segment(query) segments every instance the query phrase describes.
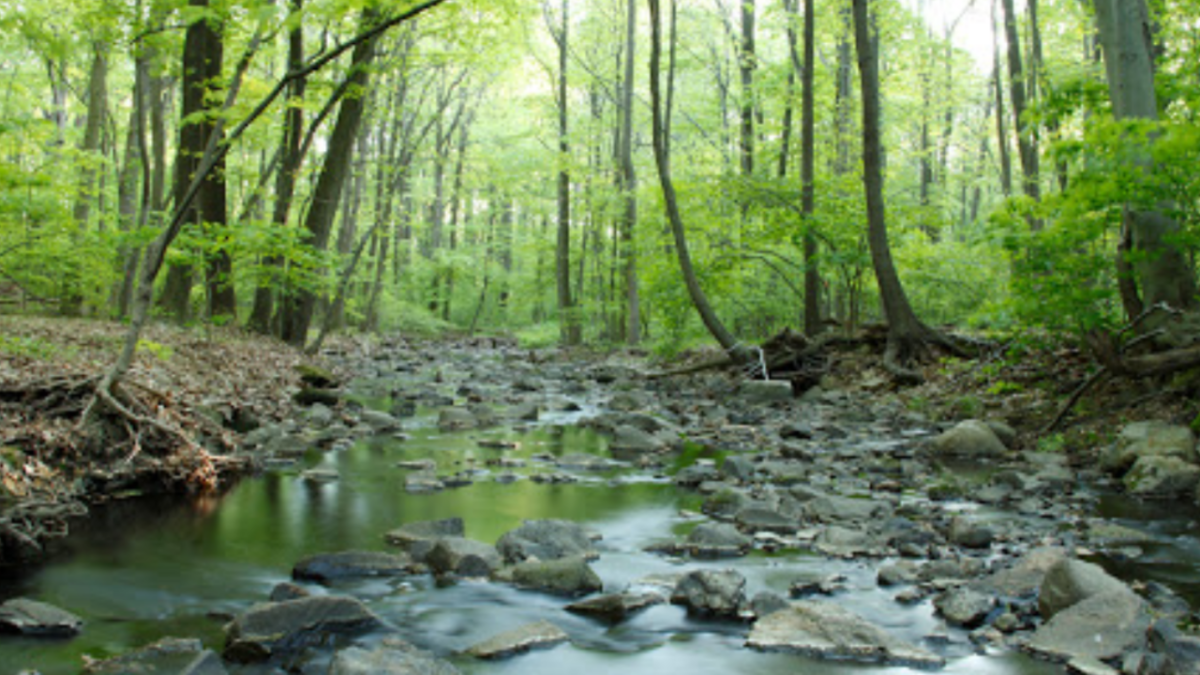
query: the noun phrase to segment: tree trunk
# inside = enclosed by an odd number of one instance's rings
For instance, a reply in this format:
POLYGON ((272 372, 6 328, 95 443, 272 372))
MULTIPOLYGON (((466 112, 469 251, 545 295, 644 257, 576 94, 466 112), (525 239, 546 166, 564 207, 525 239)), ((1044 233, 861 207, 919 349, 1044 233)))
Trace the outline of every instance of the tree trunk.
POLYGON ((868 219, 868 242, 884 311, 888 324, 888 344, 884 364, 899 379, 910 382, 922 380, 918 372, 907 367, 912 361, 925 359, 928 351, 927 341, 934 339, 933 333, 918 320, 909 303, 892 260, 886 227, 883 182, 879 82, 876 38, 870 34, 867 0, 853 0, 854 25, 863 103, 863 175, 868 219))
POLYGON ((802 80, 802 132, 801 151, 802 211, 804 215, 805 308, 804 320, 805 334, 811 337, 822 331, 821 312, 821 281, 817 256, 818 252, 816 236, 813 231, 813 216, 815 209, 815 92, 814 82, 815 66, 815 0, 806 0, 804 19, 804 70, 802 80))
MULTIPOLYGON (((304 124, 303 102, 306 89, 307 78, 300 77, 292 81, 288 87, 283 129, 280 142, 281 165, 275 177, 275 199, 271 222, 278 228, 286 228, 302 159, 301 146, 304 124)), ((263 334, 271 333, 271 318, 274 312, 274 303, 279 281, 278 277, 283 260, 277 256, 269 256, 261 262, 251 316, 248 323, 250 329, 263 334)), ((303 0, 290 0, 290 14, 295 23, 288 36, 288 53, 286 65, 289 72, 298 71, 304 64, 303 0)))
POLYGON ((637 0, 627 0, 626 33, 624 71, 621 93, 620 141, 618 145, 619 187, 624 208, 620 230, 621 247, 625 257, 624 271, 626 308, 625 342, 630 345, 638 345, 641 337, 640 297, 638 271, 638 259, 635 238, 635 231, 638 213, 637 196, 637 182, 632 150, 633 116, 634 68, 636 42, 637 0))
POLYGON ((751 180, 754 172, 754 115, 755 111, 754 76, 756 60, 755 22, 756 16, 755 0, 740 0, 741 14, 741 42, 739 52, 739 69, 741 88, 740 127, 740 166, 743 179, 751 180))
POLYGON ((567 69, 569 57, 569 0, 562 0, 561 25, 552 31, 559 53, 559 68, 557 82, 559 141, 559 164, 557 197, 558 209, 555 262, 556 272, 557 303, 562 341, 565 345, 577 345, 581 343, 581 327, 575 309, 571 291, 570 237, 571 223, 571 178, 569 166, 570 148, 568 133, 568 106, 567 69))
MULTIPOLYGON (((174 201, 179 204, 190 186, 215 126, 208 98, 220 77, 223 53, 220 31, 208 18, 203 18, 188 26, 184 43, 181 119, 174 182, 174 201)), ((202 227, 206 219, 220 223, 224 222, 225 197, 223 172, 220 166, 206 177, 183 221, 192 227, 202 227)), ((191 265, 170 263, 166 284, 159 301, 161 306, 180 323, 186 321, 190 314, 190 298, 193 282, 191 265)), ((190 7, 208 8, 208 0, 190 0, 190 7)))
MULTIPOLYGON (((1035 202, 1040 201, 1040 182, 1038 149, 1035 125, 1029 123, 1025 116, 1027 105, 1020 44, 1017 27, 1017 17, 1015 13, 1013 0, 1002 0, 1006 38, 1008 47, 1008 59, 1011 103, 1023 178, 1022 186, 1025 195, 1035 202)), ((1040 229, 1040 221, 1033 219, 1029 222, 1034 229, 1040 229)))
MULTIPOLYGON (((351 58, 349 82, 351 94, 342 98, 337 119, 331 134, 323 166, 314 189, 311 205, 305 220, 305 227, 311 237, 309 243, 315 250, 324 251, 327 247, 338 205, 349 170, 365 105, 361 92, 365 92, 369 78, 368 66, 374 55, 375 38, 361 41, 354 49, 351 58)), ((316 301, 315 291, 310 288, 299 289, 294 303, 289 302, 289 311, 285 315, 283 340, 300 348, 305 344, 316 301)), ((377 14, 372 10, 364 10, 362 21, 364 30, 369 29, 376 20, 377 14)))
POLYGON ((83 163, 81 168, 78 189, 74 209, 74 219, 81 230, 86 231, 89 223, 91 208, 97 197, 96 184, 100 161, 99 151, 102 131, 106 120, 108 95, 107 86, 108 60, 107 55, 108 45, 98 41, 93 46, 93 56, 88 85, 88 104, 84 138, 80 147, 83 163))
MULTIPOLYGON (((670 170, 670 140, 666 129, 670 120, 663 110, 663 97, 660 84, 661 28, 660 0, 649 0, 651 20, 650 86, 652 117, 652 135, 654 152, 664 199, 664 203, 684 281, 693 304, 708 331, 735 360, 741 361, 747 358, 746 350, 726 328, 717 316, 700 286, 691 261, 670 170)), ((669 71, 668 78, 672 80, 673 76, 669 71)))
MULTIPOLYGON (((1149 14, 1144 0, 1094 0, 1114 113, 1117 119, 1157 120, 1158 112, 1154 81, 1154 71, 1149 14)), ((1179 223, 1170 216, 1171 204, 1163 203, 1156 206, 1127 204, 1123 213, 1129 231, 1131 248, 1135 255, 1133 266, 1141 291, 1144 306, 1149 307, 1162 303, 1178 309, 1189 309, 1196 306, 1196 282, 1193 268, 1186 254, 1175 241, 1181 229, 1179 223)), ((1155 169, 1149 146, 1154 142, 1154 137, 1144 140, 1131 134, 1129 141, 1140 151, 1135 162, 1144 172, 1153 173, 1155 169)))
POLYGON ((1006 109, 1004 103, 1002 67, 999 46, 999 29, 996 14, 996 0, 993 0, 991 16, 993 36, 993 51, 994 63, 992 80, 996 106, 997 144, 1001 170, 1000 177, 1003 194, 1006 198, 1012 195, 1012 170, 1006 119, 1006 109))

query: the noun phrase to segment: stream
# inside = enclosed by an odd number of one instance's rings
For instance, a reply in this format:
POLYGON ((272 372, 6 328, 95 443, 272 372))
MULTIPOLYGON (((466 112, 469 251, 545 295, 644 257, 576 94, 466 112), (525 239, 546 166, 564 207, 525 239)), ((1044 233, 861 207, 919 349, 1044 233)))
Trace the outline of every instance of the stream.
MULTIPOLYGON (((564 468, 560 459, 582 454, 608 458, 608 438, 577 423, 597 411, 595 394, 572 395, 575 411, 544 413, 536 423, 471 431, 439 432, 436 409, 422 407, 404 421, 402 438, 384 435, 361 439, 343 450, 308 449, 296 462, 244 480, 223 495, 192 500, 139 497, 94 508, 92 517, 67 540, 64 553, 50 564, 19 579, 0 579, 0 600, 21 595, 68 609, 85 620, 84 632, 69 641, 0 636, 0 675, 32 670, 48 675, 79 673, 84 657, 107 658, 168 636, 197 637, 219 653, 224 643, 223 623, 266 597, 278 583, 290 580, 292 565, 308 554, 356 549, 389 551, 382 534, 407 522, 462 516, 467 537, 491 543, 526 519, 561 518, 575 521, 602 535, 594 567, 608 591, 624 589, 647 577, 707 567, 736 569, 747 578, 747 596, 768 589, 786 597, 793 582, 842 575, 845 589, 834 600, 898 636, 946 657, 945 673, 956 675, 1037 675, 1062 672, 1060 667, 1013 650, 976 647, 963 630, 946 626, 928 600, 908 605, 895 602, 896 589, 879 587, 875 577, 884 560, 828 558, 802 549, 710 561, 677 558, 644 552, 644 547, 683 536, 707 517, 699 516, 701 496, 676 486, 669 475, 679 466, 650 471, 619 462, 599 471, 564 468), (404 490, 405 471, 396 464, 433 458, 442 471, 468 471, 474 483, 429 494, 404 490), (567 473, 578 482, 537 482, 533 477, 567 473), (313 479, 313 469, 337 472, 337 480, 313 479), (490 464, 501 455, 520 467, 501 469, 490 464)), ((763 653, 744 648, 747 624, 689 617, 684 608, 663 603, 614 626, 562 610, 570 600, 489 582, 467 581, 440 587, 429 575, 362 579, 309 587, 313 592, 355 595, 398 630, 402 638, 449 660, 464 673, 537 675, 614 672, 630 675, 733 673, 825 675, 918 672, 901 667, 818 660, 791 654, 763 653), (540 619, 549 619, 569 634, 571 643, 498 661, 477 661, 460 653, 497 633, 540 619)), ((1194 588, 1200 551, 1187 516, 1157 526, 1170 563, 1151 557, 1163 580, 1194 588)), ((1161 514, 1141 514, 1117 501, 1101 501, 1108 514, 1135 521, 1161 514)), ((225 664, 231 673, 281 672, 265 666, 225 664)), ((384 404, 369 395, 362 399, 374 408, 384 404)), ((1119 572, 1145 576, 1144 566, 1119 572)), ((381 637, 369 634, 359 640, 368 645, 381 637)), ((307 666, 303 672, 321 672, 319 663, 307 666)))

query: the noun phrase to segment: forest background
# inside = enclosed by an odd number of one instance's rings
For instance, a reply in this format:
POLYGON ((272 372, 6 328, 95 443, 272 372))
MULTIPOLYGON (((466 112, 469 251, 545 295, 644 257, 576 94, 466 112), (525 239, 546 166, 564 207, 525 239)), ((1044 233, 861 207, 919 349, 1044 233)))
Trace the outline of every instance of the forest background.
POLYGON ((790 325, 810 333, 890 318, 877 290, 864 177, 878 169, 887 211, 885 236, 907 299, 924 323, 1007 333, 1077 335, 1120 327, 1152 304, 1192 305, 1200 167, 1200 4, 1192 0, 1033 0, 916 1, 666 0, 641 3, 623 0, 368 2, 361 0, 54 0, 4 1, 0 8, 0 295, 5 311, 135 319, 140 269, 152 315, 187 324, 237 324, 310 348, 325 329, 514 334, 525 344, 644 344, 668 354, 707 340, 713 327, 698 315, 696 289, 732 342, 755 343, 790 325), (1118 48, 1132 34, 1148 71, 1122 75, 1106 65, 1101 43, 1118 48), (878 153, 872 161, 864 62, 878 65, 878 153), (156 274, 153 242, 173 224, 181 227, 156 274), (1127 12, 1105 36, 1095 10, 1127 12), (1143 105, 1135 111, 1119 97, 1126 86, 1143 105))

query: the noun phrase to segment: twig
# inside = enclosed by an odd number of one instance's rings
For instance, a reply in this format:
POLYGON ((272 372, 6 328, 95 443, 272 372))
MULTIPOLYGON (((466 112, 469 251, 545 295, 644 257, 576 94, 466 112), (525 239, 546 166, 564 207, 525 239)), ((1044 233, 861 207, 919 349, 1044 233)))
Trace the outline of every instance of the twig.
POLYGON ((1041 434, 1046 434, 1056 430, 1069 412, 1085 393, 1091 389, 1104 379, 1112 374, 1105 366, 1101 365, 1099 369, 1094 372, 1079 386, 1060 410, 1054 419, 1040 431, 1041 434))

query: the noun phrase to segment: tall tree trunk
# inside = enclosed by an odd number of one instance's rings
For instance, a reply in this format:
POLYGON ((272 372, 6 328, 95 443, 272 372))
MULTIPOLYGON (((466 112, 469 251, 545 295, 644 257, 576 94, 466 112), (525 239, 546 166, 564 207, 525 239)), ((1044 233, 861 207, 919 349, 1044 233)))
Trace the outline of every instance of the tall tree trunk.
POLYGON ((888 324, 888 343, 884 364, 899 380, 913 382, 923 379, 919 372, 908 367, 913 361, 927 358, 928 342, 937 338, 916 316, 908 301, 891 256, 885 217, 881 131, 880 126, 880 95, 876 38, 870 34, 868 0, 853 0, 853 12, 863 104, 863 176, 868 218, 868 242, 884 311, 888 324))
POLYGON ((557 298, 562 343, 569 345, 581 344, 582 333, 579 318, 576 313, 571 291, 570 237, 571 225, 571 178, 569 166, 570 148, 568 133, 568 90, 567 69, 569 57, 569 0, 562 0, 560 26, 552 31, 559 53, 559 65, 557 85, 559 147, 559 163, 557 199, 558 203, 558 216, 555 259, 557 298))
POLYGON ((814 82, 815 66, 815 0, 805 0, 804 29, 804 69, 802 81, 802 177, 802 211, 804 215, 805 307, 804 322, 806 335, 814 336, 821 332, 821 281, 817 257, 818 249, 812 220, 815 209, 815 92, 814 82))
POLYGON ((624 269, 626 312, 625 340, 628 345, 638 345, 641 338, 641 317, 637 251, 635 237, 638 209, 636 190, 637 182, 632 153, 634 72, 637 15, 636 10, 637 0, 626 0, 626 32, 624 70, 621 93, 620 141, 618 145, 619 187, 624 208, 620 232, 621 245, 624 256, 624 269))
MULTIPOLYGON (((373 57, 375 38, 359 42, 352 52, 349 81, 352 94, 342 98, 337 118, 328 143, 328 151, 314 190, 311 204, 305 220, 305 227, 311 237, 309 243, 315 250, 322 251, 327 247, 338 205, 349 170, 365 105, 361 92, 365 92, 369 78, 368 66, 373 57)), ((303 287, 296 295, 295 301, 288 303, 288 311, 285 315, 283 340, 300 348, 305 344, 316 302, 315 290, 303 287)), ((370 28, 378 16, 374 10, 364 10, 362 22, 364 31, 370 28)))
POLYGON ((997 8, 997 0, 993 0, 991 15, 993 38, 993 66, 992 81, 996 105, 997 144, 1001 171, 1000 175, 1002 192, 1005 197, 1012 196, 1012 168, 1008 133, 1007 129, 1002 80, 1003 76, 999 45, 999 27, 996 14, 997 8))
MULTIPOLYGON (((221 72, 223 48, 220 32, 209 17, 198 19, 187 28, 184 45, 181 119, 174 182, 175 202, 180 204, 199 166, 215 124, 208 98, 221 72)), ((223 171, 219 165, 215 171, 206 176, 184 220, 190 227, 201 228, 206 219, 223 224, 225 204, 223 171)), ((165 287, 159 301, 161 306, 179 322, 187 321, 190 313, 190 298, 193 282, 191 265, 170 263, 165 287)), ((207 9, 208 0, 190 0, 189 6, 207 9)))
POLYGON ((755 0, 740 0, 741 16, 741 42, 739 52, 739 69, 741 88, 740 127, 740 140, 739 145, 741 174, 745 180, 752 179, 754 171, 754 116, 755 112, 754 75, 756 64, 755 20, 756 16, 755 0))
POLYGON ((101 158, 99 152, 102 132, 106 120, 108 99, 107 80, 108 67, 107 44, 97 41, 93 46, 92 64, 88 82, 88 104, 84 137, 80 149, 83 159, 74 209, 74 219, 81 230, 87 229, 92 207, 97 198, 96 184, 101 158))
MULTIPOLYGON (((652 118, 652 136, 655 157, 662 189, 666 213, 673 236, 682 274, 691 300, 707 330, 735 360, 747 360, 747 351, 726 328, 717 316, 700 286, 692 264, 670 170, 670 140, 667 131, 670 115, 664 114, 660 78, 660 64, 662 45, 661 14, 659 0, 649 0, 651 19, 650 84, 652 118)), ((674 74, 668 72, 669 88, 674 74)), ((674 31, 672 31, 672 53, 674 50, 674 31)), ((672 58, 671 65, 673 70, 674 62, 672 58)))
MULTIPOLYGON (((1152 34, 1149 14, 1144 0, 1094 0, 1114 113, 1117 119, 1158 120, 1158 111, 1154 80, 1153 49, 1149 39, 1152 34)), ((1170 215, 1171 205, 1164 202, 1155 206, 1126 204, 1124 216, 1135 258, 1133 266, 1146 308, 1162 303, 1175 308, 1194 308, 1196 304, 1196 281, 1193 266, 1176 240, 1181 230, 1179 223, 1170 215)), ((1150 147, 1156 138, 1144 139, 1131 135, 1128 140, 1138 150, 1135 162, 1144 172, 1153 173, 1155 169, 1150 147)))
MULTIPOLYGON (((283 129, 280 142, 281 165, 275 177, 275 199, 271 222, 278 228, 286 228, 302 160, 301 146, 304 129, 303 101, 306 89, 307 78, 301 77, 292 81, 288 87, 283 129)), ((248 324, 252 330, 265 334, 270 333, 279 275, 283 260, 276 256, 269 256, 261 262, 251 315, 248 324)), ((290 0, 290 14, 295 23, 288 35, 288 52, 286 66, 289 72, 295 72, 304 66, 303 0, 290 0)))
MULTIPOLYGON (((1002 0, 1008 57, 1010 89, 1013 116, 1016 132, 1023 179, 1022 184, 1024 194, 1034 201, 1040 201, 1040 176, 1036 125, 1030 123, 1025 115, 1027 105, 1021 51, 1013 0, 1002 0)), ((1040 222, 1034 219, 1029 222, 1034 229, 1040 228, 1040 222)))

